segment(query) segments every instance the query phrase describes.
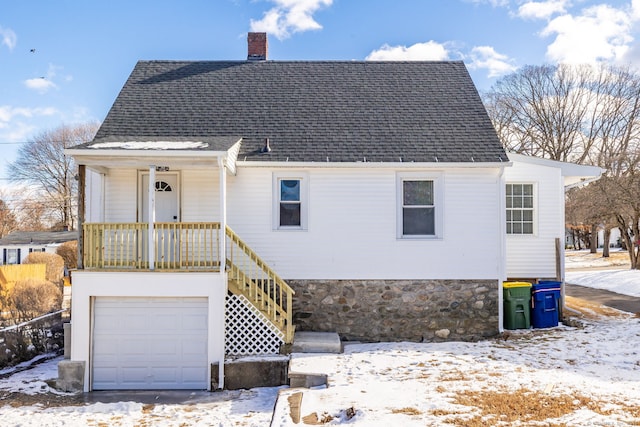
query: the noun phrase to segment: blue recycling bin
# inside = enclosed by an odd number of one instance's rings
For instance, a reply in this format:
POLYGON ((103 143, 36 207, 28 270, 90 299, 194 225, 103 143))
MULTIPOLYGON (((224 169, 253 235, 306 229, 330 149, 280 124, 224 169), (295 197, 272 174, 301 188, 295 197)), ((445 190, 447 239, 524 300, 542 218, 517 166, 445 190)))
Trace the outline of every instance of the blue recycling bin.
POLYGON ((532 285, 531 312, 531 323, 534 328, 545 328, 558 326, 559 318, 559 312, 561 296, 561 282, 551 281, 542 281, 532 285))

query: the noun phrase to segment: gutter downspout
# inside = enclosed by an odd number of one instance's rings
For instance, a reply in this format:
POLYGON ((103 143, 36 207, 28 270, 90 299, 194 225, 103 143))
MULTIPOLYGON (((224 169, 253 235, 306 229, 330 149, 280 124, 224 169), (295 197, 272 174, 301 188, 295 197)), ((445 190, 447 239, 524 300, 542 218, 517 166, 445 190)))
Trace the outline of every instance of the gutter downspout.
POLYGON ((505 227, 506 221, 506 188, 504 174, 505 170, 503 166, 500 170, 498 179, 499 191, 499 201, 498 230, 501 230, 498 234, 499 241, 500 259, 498 272, 499 280, 498 308, 499 320, 498 329, 500 333, 504 333, 504 318, 503 295, 503 283, 507 280, 506 275, 506 231, 505 227))
MULTIPOLYGON (((226 175, 226 165, 224 157, 218 157, 219 172, 220 198, 220 259, 220 271, 224 288, 223 296, 226 296, 228 291, 228 282, 226 268, 226 237, 227 215, 226 175)), ((223 328, 221 338, 220 352, 217 356, 218 360, 218 376, 219 380, 218 385, 219 389, 224 389, 224 373, 225 351, 225 332, 226 328, 223 328)), ((225 299, 223 297, 221 310, 218 310, 219 318, 219 324, 224 326, 225 322, 225 299)))

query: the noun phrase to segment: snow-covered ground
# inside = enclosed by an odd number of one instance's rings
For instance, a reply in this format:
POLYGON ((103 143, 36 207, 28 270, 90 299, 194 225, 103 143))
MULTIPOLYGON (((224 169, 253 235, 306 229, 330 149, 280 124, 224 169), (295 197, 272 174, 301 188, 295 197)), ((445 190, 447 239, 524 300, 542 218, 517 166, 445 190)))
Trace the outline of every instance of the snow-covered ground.
POLYGON ((568 251, 565 258, 566 262, 566 268, 565 281, 569 283, 594 288, 607 290, 625 295, 640 297, 640 270, 629 270, 629 261, 627 253, 623 251, 612 251, 610 259, 602 258, 601 253, 591 254, 587 251, 568 251), (605 270, 596 270, 604 267, 609 268, 605 270))
MULTIPOLYGON (((7 398, 9 392, 28 395, 38 401, 24 406, 0 404, 0 425, 5 426, 269 426, 273 414, 274 426, 332 425, 367 426, 530 426, 534 425, 593 426, 624 426, 640 424, 640 318, 612 310, 613 316, 594 315, 582 320, 584 327, 559 326, 555 328, 509 331, 502 337, 481 342, 348 344, 341 355, 293 355, 292 370, 328 374, 328 386, 311 389, 267 388, 217 393, 185 403, 143 403, 124 399, 115 403, 96 403, 59 406, 51 404, 55 396, 64 395, 51 388, 49 380, 57 377, 57 359, 43 363, 34 368, 0 380, 0 398, 7 398), (273 410, 279 393, 278 406, 273 410)), ((627 288, 640 287, 640 276, 627 270, 611 277, 614 270, 567 273, 568 282, 579 284, 597 283, 599 287, 625 283, 627 288), (588 280, 579 275, 593 274, 588 280)))

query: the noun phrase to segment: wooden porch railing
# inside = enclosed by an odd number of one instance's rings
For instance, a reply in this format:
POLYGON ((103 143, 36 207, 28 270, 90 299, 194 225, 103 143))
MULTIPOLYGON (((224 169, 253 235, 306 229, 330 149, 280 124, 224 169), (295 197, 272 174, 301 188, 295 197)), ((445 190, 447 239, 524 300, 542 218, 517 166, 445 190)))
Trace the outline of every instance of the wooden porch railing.
MULTIPOLYGON (((292 319, 292 299, 294 292, 259 256, 228 227, 226 227, 226 267, 228 275, 229 290, 234 293, 243 295, 273 323, 284 334, 286 343, 292 343, 294 331, 292 319)), ((153 228, 154 238, 154 269, 162 271, 190 270, 201 271, 220 271, 220 223, 155 223, 153 228)), ((150 268, 149 259, 148 223, 84 223, 83 228, 83 260, 85 269, 144 270, 150 268)))
POLYGON ((227 261, 229 281, 229 288, 232 292, 241 294, 248 298, 265 316, 284 333, 286 343, 292 343, 295 330, 292 319, 292 298, 295 293, 283 279, 274 271, 244 242, 228 227, 226 227, 227 243, 227 261))
MULTIPOLYGON (((220 262, 220 223, 174 223, 155 223, 153 228, 154 238, 154 268, 161 270, 198 269, 219 270, 220 262)), ((88 223, 83 225, 84 241, 83 266, 87 269, 146 269, 150 268, 149 257, 148 223, 88 223)))

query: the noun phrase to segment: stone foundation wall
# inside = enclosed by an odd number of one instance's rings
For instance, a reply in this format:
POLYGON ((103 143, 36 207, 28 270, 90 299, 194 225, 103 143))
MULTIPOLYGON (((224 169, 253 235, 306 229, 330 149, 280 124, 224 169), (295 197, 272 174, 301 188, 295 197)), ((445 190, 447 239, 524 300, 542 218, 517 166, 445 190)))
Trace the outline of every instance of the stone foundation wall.
POLYGON ((293 319, 297 331, 337 332, 343 340, 381 341, 473 341, 496 335, 499 331, 498 298, 498 280, 492 280, 326 280, 286 280, 296 293, 293 300, 293 319))

